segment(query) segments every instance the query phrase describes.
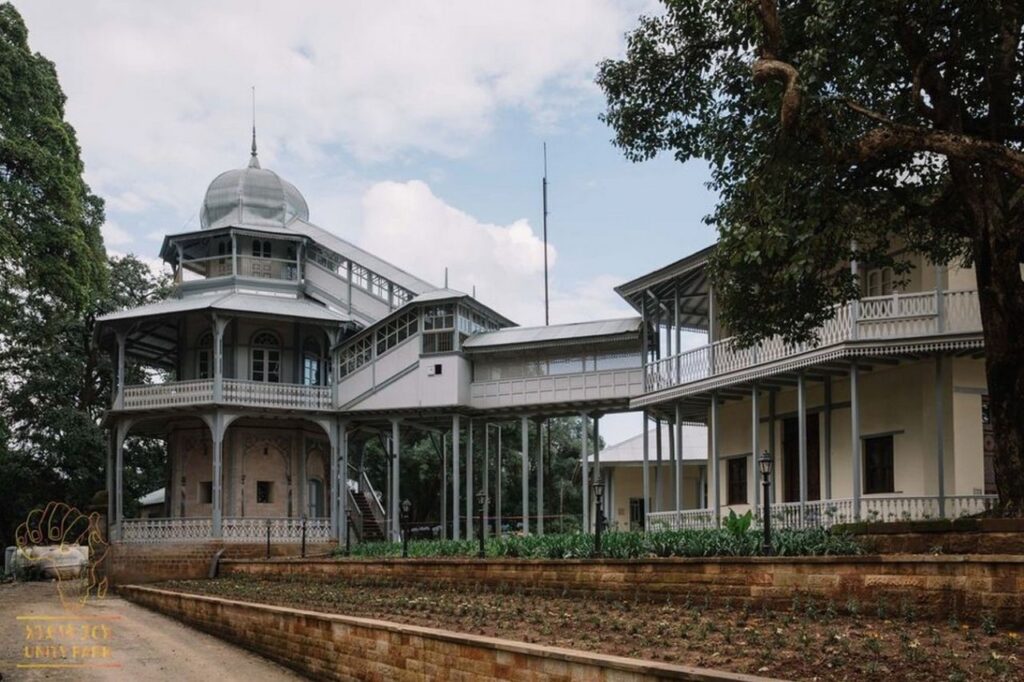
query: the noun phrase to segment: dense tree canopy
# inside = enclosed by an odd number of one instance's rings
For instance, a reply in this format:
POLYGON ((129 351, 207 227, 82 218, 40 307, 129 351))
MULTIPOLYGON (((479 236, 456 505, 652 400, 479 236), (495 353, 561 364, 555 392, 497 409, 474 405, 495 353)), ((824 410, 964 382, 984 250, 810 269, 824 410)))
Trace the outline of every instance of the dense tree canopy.
POLYGON ((601 63, 598 81, 609 100, 605 119, 615 131, 615 142, 631 159, 643 161, 665 150, 681 161, 699 157, 711 165, 711 183, 721 199, 709 220, 720 232, 712 270, 724 322, 743 344, 777 333, 789 340, 809 339, 837 305, 859 295, 859 286, 846 264, 850 259, 907 273, 916 253, 936 263, 961 262, 975 266, 986 339, 986 364, 997 445, 996 472, 1002 503, 1024 510, 1024 377, 1024 291, 1019 268, 1024 240, 1024 93, 1021 74, 1023 3, 1011 0, 967 3, 945 0, 882 3, 871 0, 664 0, 664 14, 644 18, 629 36, 626 58, 601 63))
MULTIPOLYGON (((13 7, 0 3, 0 478, 5 493, 0 497, 0 544, 10 544, 10 533, 30 509, 53 499, 84 507, 103 486, 107 440, 100 426, 101 413, 110 403, 110 363, 95 345, 93 333, 96 316, 164 295, 168 284, 133 257, 107 259, 100 232, 104 217, 102 200, 92 194, 82 177, 83 167, 73 128, 64 119, 64 98, 52 63, 29 50, 25 24, 13 7)), ((162 469, 162 447, 151 442, 136 441, 128 453, 128 461, 148 462, 127 472, 126 485, 130 500, 160 484, 149 480, 162 469)), ((130 369, 143 381, 140 368, 130 369)))

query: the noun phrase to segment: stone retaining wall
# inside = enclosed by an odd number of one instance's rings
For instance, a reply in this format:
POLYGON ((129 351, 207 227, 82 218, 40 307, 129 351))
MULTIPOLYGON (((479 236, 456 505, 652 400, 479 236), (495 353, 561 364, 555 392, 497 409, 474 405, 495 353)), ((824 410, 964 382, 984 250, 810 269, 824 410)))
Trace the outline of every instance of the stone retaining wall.
POLYGON ((955 614, 962 620, 977 620, 987 613, 1006 624, 1024 625, 1024 556, 906 556, 666 559, 640 560, 403 559, 377 560, 230 560, 221 563, 221 575, 290 578, 385 580, 453 585, 497 587, 602 598, 634 598, 657 601, 711 598, 717 605, 725 601, 789 609, 795 597, 811 597, 822 606, 829 601, 840 611, 854 599, 864 609, 884 600, 891 611, 913 608, 916 614, 941 618, 955 614))
MULTIPOLYGON (((166 543, 115 543, 110 546, 106 561, 105 571, 112 584, 142 583, 155 582, 173 579, 199 579, 208 577, 208 572, 211 561, 216 552, 223 548, 222 559, 232 558, 237 559, 263 557, 266 551, 266 544, 241 544, 198 540, 194 542, 166 543)), ((271 546, 271 556, 299 556, 302 548, 297 544, 277 544, 271 546)), ((307 545, 307 556, 329 552, 334 547, 320 544, 313 548, 307 545)))
POLYGON ((765 678, 597 654, 349 616, 329 614, 180 593, 139 586, 122 586, 118 592, 129 600, 254 651, 316 679, 347 680, 430 680, 447 679, 555 681, 596 680, 681 680, 753 682, 765 678))

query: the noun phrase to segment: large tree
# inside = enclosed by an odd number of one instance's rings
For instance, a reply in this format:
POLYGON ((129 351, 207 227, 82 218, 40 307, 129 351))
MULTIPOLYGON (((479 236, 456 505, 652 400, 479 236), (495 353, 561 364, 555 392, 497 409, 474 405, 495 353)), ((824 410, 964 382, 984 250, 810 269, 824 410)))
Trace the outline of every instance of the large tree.
MULTIPOLYGON (((146 302, 167 292, 167 282, 134 257, 107 259, 100 230, 104 220, 103 204, 83 180, 83 166, 73 127, 64 119, 64 97, 53 64, 29 48, 27 30, 17 11, 8 3, 0 4, 0 483, 0 545, 10 544, 8 535, 32 508, 55 499, 82 507, 104 486, 104 466, 107 443, 99 422, 111 400, 110 362, 95 344, 93 332, 97 315, 146 302)), ((133 442, 127 460, 139 463, 125 478, 131 499, 158 486, 162 449, 152 442, 133 442)), ((146 380, 141 368, 130 368, 139 381, 146 380)))
POLYGON ((615 131, 615 142, 632 160, 644 160, 666 150, 681 160, 706 159, 720 203, 709 219, 721 236, 711 264, 723 320, 743 344, 778 333, 790 341, 808 339, 838 305, 858 296, 858 283, 844 263, 852 259, 908 273, 915 253, 935 263, 961 262, 975 267, 985 341, 986 372, 996 444, 995 473, 1002 508, 1020 514, 1024 508, 1024 288, 1020 268, 1024 230, 1024 88, 1021 63, 1023 2, 1009 0, 880 2, 873 0, 664 0, 664 14, 644 17, 629 36, 626 58, 601 63, 598 81, 609 101, 605 119, 615 131))

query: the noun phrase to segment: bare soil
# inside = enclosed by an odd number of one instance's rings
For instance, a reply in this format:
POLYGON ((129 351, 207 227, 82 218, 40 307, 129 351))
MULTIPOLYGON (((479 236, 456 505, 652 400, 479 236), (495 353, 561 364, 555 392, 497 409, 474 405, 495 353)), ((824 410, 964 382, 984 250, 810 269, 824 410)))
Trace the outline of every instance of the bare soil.
POLYGON ((590 600, 507 591, 369 582, 225 578, 209 581, 175 581, 161 585, 165 588, 242 600, 379 619, 495 637, 710 668, 797 680, 1024 680, 1022 631, 997 628, 988 618, 973 626, 951 619, 942 623, 920 619, 909 608, 891 604, 828 604, 795 600, 789 611, 775 612, 699 602, 655 604, 630 600, 590 600))

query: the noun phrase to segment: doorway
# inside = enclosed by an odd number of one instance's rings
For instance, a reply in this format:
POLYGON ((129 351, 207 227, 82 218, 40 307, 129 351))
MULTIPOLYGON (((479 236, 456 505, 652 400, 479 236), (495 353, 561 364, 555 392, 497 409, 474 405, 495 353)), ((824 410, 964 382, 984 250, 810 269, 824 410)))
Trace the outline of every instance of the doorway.
MULTIPOLYGON (((797 417, 783 419, 783 430, 782 437, 784 486, 783 495, 786 502, 800 502, 799 453, 799 426, 797 417)), ((820 478, 819 414, 807 414, 806 448, 807 452, 807 501, 821 500, 820 478)))

